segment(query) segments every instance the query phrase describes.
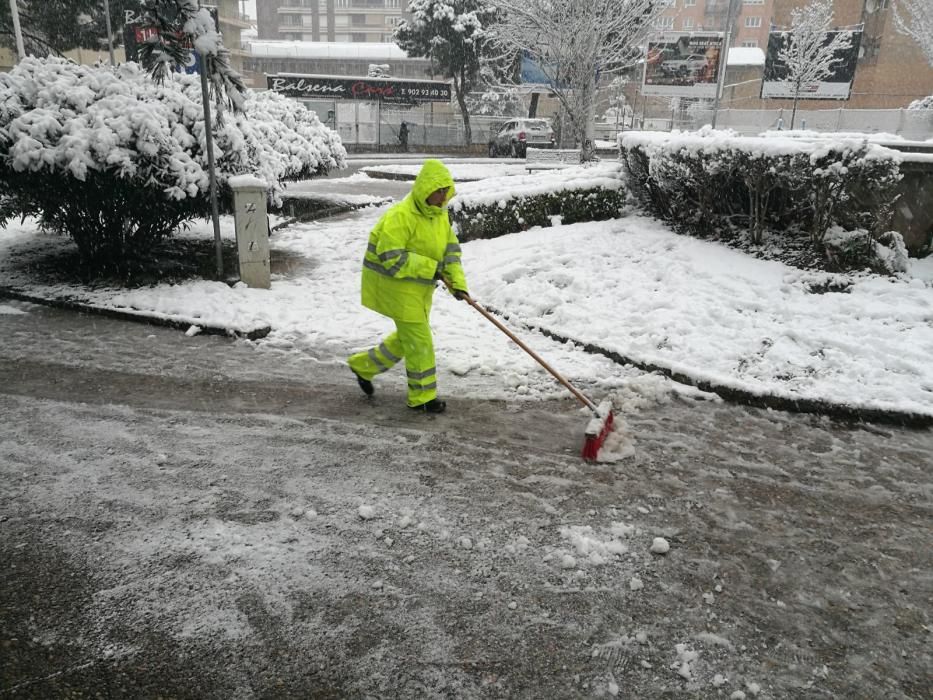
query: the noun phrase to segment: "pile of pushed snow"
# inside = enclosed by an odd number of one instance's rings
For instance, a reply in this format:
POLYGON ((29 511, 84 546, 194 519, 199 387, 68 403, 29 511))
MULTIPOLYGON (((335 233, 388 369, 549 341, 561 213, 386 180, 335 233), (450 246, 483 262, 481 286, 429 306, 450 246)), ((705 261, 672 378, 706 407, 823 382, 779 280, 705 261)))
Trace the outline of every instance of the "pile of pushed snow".
MULTIPOLYGON (((0 154, 13 172, 63 174, 84 182, 93 171, 105 172, 161 190, 168 200, 196 198, 207 190, 208 181, 200 82, 193 76, 178 76, 162 85, 154 84, 140 67, 131 62, 115 68, 82 66, 59 58, 26 58, 7 74, 0 74, 0 154)), ((320 123, 316 115, 294 102, 268 91, 249 95, 244 113, 226 114, 221 125, 216 125, 216 153, 221 183, 230 175, 255 174, 270 184, 276 197, 282 180, 301 178, 344 166, 346 153, 337 134, 320 123)))

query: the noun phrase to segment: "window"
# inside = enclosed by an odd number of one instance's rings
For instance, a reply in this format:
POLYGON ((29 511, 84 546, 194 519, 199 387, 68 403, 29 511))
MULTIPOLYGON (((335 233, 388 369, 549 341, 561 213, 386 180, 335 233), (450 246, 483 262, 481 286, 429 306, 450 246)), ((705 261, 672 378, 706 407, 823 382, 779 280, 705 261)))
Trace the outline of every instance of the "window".
POLYGON ((402 17, 398 16, 385 16, 385 24, 391 26, 397 26, 402 21, 402 17))
POLYGON ((696 0, 684 0, 684 7, 692 7, 696 5, 696 0))
POLYGON ((762 26, 762 18, 759 16, 750 16, 746 17, 745 16, 744 25, 747 28, 758 28, 762 26))
POLYGON ((366 25, 366 15, 355 14, 351 16, 351 25, 357 27, 366 25))
POLYGON ((400 6, 400 0, 385 0, 385 7, 389 9, 398 9, 400 6))
POLYGON ((758 47, 758 41, 756 40, 745 40, 747 41, 742 41, 741 46, 743 47, 750 48, 754 48, 758 47))
POLYGON ((351 33, 351 42, 366 42, 367 38, 365 33, 351 33))
POLYGON ((764 4, 764 0, 743 0, 744 5, 762 5, 764 4))
POLYGON ((674 17, 668 16, 661 16, 656 19, 654 23, 655 28, 661 30, 668 30, 673 29, 674 17))
POLYGON ((692 17, 687 17, 683 19, 682 27, 686 30, 693 28, 694 21, 692 17))

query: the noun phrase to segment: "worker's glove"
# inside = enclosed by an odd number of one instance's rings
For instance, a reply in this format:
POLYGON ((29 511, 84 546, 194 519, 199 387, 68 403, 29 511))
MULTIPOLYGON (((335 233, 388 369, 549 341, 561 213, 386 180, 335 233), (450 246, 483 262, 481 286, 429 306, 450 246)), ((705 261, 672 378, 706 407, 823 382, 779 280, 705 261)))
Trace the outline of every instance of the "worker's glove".
POLYGON ((454 296, 457 300, 464 301, 470 299, 470 296, 467 291, 463 290, 456 290, 456 289, 452 291, 454 296))

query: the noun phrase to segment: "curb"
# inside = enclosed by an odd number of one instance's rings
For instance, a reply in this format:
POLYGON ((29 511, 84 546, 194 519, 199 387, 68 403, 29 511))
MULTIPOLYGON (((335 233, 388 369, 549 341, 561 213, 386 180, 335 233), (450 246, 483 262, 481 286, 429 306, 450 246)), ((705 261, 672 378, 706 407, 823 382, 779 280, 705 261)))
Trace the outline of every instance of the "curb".
MULTIPOLYGON (((849 421, 882 423, 914 428, 924 428, 933 427, 933 416, 906 411, 860 408, 819 399, 794 399, 772 395, 760 395, 745 390, 722 386, 681 373, 664 366, 633 359, 616 352, 557 333, 545 328, 520 322, 525 327, 539 332, 544 336, 562 343, 572 343, 588 353, 601 355, 620 365, 629 365, 645 371, 660 374, 676 382, 715 394, 725 401, 761 408, 790 412, 822 415, 849 421)), ((496 309, 486 306, 487 310, 508 320, 509 316, 496 309)))
POLYGON ((8 287, 0 287, 0 298, 7 298, 57 308, 152 325, 166 327, 186 332, 191 326, 198 325, 201 329, 200 333, 253 340, 264 338, 271 332, 271 326, 259 326, 246 331, 214 326, 204 326, 180 319, 162 318, 83 303, 66 298, 45 298, 22 293, 8 287))

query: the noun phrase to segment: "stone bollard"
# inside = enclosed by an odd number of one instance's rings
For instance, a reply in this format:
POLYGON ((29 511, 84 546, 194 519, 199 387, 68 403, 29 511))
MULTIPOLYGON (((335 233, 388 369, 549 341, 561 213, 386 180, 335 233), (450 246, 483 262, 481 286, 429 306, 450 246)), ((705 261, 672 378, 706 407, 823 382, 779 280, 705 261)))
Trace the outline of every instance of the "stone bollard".
POLYGON ((268 186, 263 180, 251 175, 242 175, 229 178, 228 183, 233 192, 236 235, 240 276, 241 281, 251 288, 270 288, 270 264, 268 223, 266 206, 268 186))

